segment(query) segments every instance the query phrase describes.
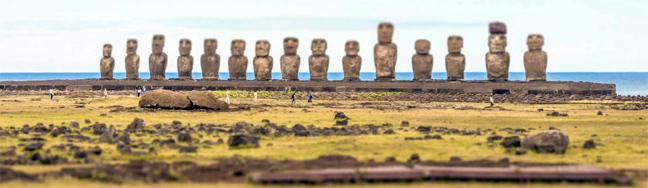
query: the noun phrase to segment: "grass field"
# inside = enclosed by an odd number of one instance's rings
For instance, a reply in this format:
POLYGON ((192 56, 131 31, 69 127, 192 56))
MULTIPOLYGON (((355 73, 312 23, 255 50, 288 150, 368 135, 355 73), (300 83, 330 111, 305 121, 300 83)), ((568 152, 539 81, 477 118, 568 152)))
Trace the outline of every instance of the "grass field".
MULTIPOLYGON (((315 101, 315 105, 307 106, 304 101, 299 101, 296 107, 291 107, 288 100, 262 99, 258 102, 264 106, 248 110, 225 112, 171 111, 153 112, 108 112, 117 105, 125 107, 137 106, 138 98, 129 96, 113 96, 106 98, 70 98, 58 97, 52 102, 45 96, 1 96, 0 101, 0 127, 31 125, 38 123, 62 125, 76 120, 85 126, 84 119, 113 125, 122 130, 136 117, 143 118, 147 125, 162 123, 170 124, 174 120, 193 125, 201 123, 232 124, 241 120, 258 125, 264 119, 290 127, 296 123, 319 126, 331 126, 335 125, 334 111, 342 111, 351 118, 349 124, 392 124, 397 135, 384 135, 308 137, 262 137, 260 148, 230 150, 225 144, 207 148, 202 148, 196 154, 181 154, 176 150, 162 150, 156 155, 137 157, 119 154, 113 145, 88 143, 77 144, 81 146, 98 145, 104 149, 102 160, 108 162, 122 162, 131 159, 186 160, 208 163, 216 158, 236 155, 259 158, 282 159, 312 159, 322 155, 339 154, 352 156, 364 161, 371 159, 381 161, 390 155, 403 162, 413 153, 418 153, 422 160, 447 160, 452 156, 458 156, 465 160, 480 159, 497 160, 506 157, 512 161, 587 164, 615 170, 627 169, 647 172, 648 168, 648 119, 648 110, 634 111, 611 110, 605 103, 576 102, 572 104, 496 104, 506 110, 486 109, 487 103, 430 103, 422 105, 444 107, 428 109, 387 109, 357 108, 358 101, 315 101), (498 130, 506 127, 528 129, 532 127, 531 134, 548 129, 551 125, 569 134, 570 147, 564 155, 534 153, 518 156, 508 152, 503 147, 490 147, 486 141, 487 135, 444 135, 442 140, 405 141, 404 137, 423 136, 420 132, 399 130, 401 121, 409 121, 411 128, 422 125, 464 129, 487 129, 498 130), (597 144, 597 149, 582 149, 583 142, 592 138, 597 144), (549 111, 557 111, 568 113, 569 117, 551 117, 544 115, 549 111), (340 103, 334 107, 325 107, 329 103, 340 103), (600 109, 605 115, 596 115, 600 109), (84 104, 84 109, 75 107, 84 104), (463 107, 468 110, 457 110, 463 107), (539 112, 539 107, 545 111, 539 112)), ((58 179, 46 184, 29 184, 18 182, 0 184, 7 187, 31 186, 56 187, 100 187, 108 185, 67 179, 58 179)), ((465 183, 461 183, 357 185, 351 187, 388 187, 396 185, 409 187, 438 186, 485 187, 517 187, 521 184, 465 183)), ((13 169, 29 172, 38 172, 61 169, 61 166, 14 165, 13 169)), ((0 138, 0 151, 18 143, 17 139, 0 138)), ((131 135, 132 142, 148 142, 157 137, 147 135, 137 136, 131 135)), ((251 98, 233 98, 234 104, 254 104, 251 98)), ((217 136, 197 135, 201 140, 222 138, 227 141, 227 135, 222 134, 217 136)), ((533 184, 524 187, 569 186, 573 184, 533 184)), ((239 184, 217 184, 226 187, 246 187, 251 185, 239 184)), ((192 183, 181 186, 200 187, 213 185, 192 183)), ((52 137, 46 146, 62 142, 52 137)), ((400 101, 395 103, 420 104, 416 102, 400 101)), ((155 187, 173 186, 178 184, 162 184, 155 187)), ((639 186, 645 186, 645 180, 640 180, 639 186)), ((145 184, 135 184, 130 186, 150 186, 145 184)), ((595 187, 598 185, 582 185, 586 187, 595 187)), ((508 136, 503 132, 497 132, 501 135, 508 136)))

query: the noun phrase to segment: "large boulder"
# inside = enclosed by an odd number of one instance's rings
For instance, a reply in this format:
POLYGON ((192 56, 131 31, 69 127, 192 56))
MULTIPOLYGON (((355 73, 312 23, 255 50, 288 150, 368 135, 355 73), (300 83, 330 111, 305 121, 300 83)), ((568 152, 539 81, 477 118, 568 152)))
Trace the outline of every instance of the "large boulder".
POLYGON ((191 103, 186 95, 177 93, 171 91, 165 90, 155 90, 144 93, 141 98, 139 102, 139 106, 145 108, 158 108, 179 109, 186 109, 191 107, 191 103))
POLYGON ((145 121, 143 119, 139 118, 134 118, 133 122, 130 123, 127 127, 125 131, 129 132, 133 132, 139 130, 144 130, 145 126, 145 121))
POLYGON ((214 96, 211 92, 205 91, 191 91, 188 96, 189 100, 193 103, 193 107, 195 108, 199 108, 210 109, 220 111, 224 111, 228 110, 229 106, 225 101, 218 100, 218 98, 214 96))
POLYGON ((569 141, 569 137, 561 131, 557 130, 547 130, 527 137, 522 140, 522 146, 528 149, 535 150, 539 152, 546 153, 564 153, 568 147, 569 141))
POLYGON ((240 134, 234 134, 230 136, 227 142, 228 146, 232 148, 255 148, 259 147, 259 138, 248 134, 244 134, 238 133, 240 134))

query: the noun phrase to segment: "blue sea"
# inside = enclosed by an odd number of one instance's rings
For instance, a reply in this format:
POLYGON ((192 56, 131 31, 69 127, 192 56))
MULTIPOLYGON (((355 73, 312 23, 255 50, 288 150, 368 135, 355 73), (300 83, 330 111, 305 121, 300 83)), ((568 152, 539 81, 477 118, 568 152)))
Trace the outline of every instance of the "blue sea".
MULTIPOLYGON (((624 95, 648 95, 648 72, 597 72, 593 73, 587 72, 558 72, 554 73, 547 73, 548 81, 579 81, 603 83, 614 83, 617 87, 617 94, 624 95)), ((99 78, 100 74, 96 72, 92 73, 0 73, 0 81, 15 81, 38 80, 65 80, 76 79, 99 78)), ((465 74, 466 80, 486 80, 486 72, 469 72, 465 74)), ((409 72, 400 72, 395 75, 398 80, 413 80, 413 73, 409 72)), ((510 80, 525 80, 525 72, 512 72, 509 74, 510 80)), ((330 72, 328 75, 329 80, 342 80, 344 76, 342 72, 330 72)), ((375 79, 375 73, 364 72, 360 74, 360 79, 370 81, 375 79)), ((436 73, 433 73, 433 79, 445 80, 446 74, 442 72, 436 73)), ((309 73, 299 73, 300 80, 305 80, 309 79, 309 73)), ((125 73, 115 73, 115 78, 120 79, 125 78, 125 73)), ((281 79, 281 73, 277 72, 272 74, 273 79, 281 79)), ((228 73, 220 73, 220 79, 226 80, 229 76, 228 73)), ((140 73, 140 78, 145 79, 149 79, 149 73, 140 73)), ((167 73, 167 78, 177 78, 177 73, 167 73)), ((202 77, 201 73, 193 73, 194 79, 199 79, 202 77)), ((247 73, 247 79, 254 79, 254 73, 247 73)))

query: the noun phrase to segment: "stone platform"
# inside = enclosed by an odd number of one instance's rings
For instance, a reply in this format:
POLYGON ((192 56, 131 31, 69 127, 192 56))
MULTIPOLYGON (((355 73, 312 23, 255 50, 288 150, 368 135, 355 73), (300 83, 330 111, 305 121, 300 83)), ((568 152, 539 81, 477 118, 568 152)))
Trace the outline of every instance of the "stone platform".
POLYGON ((144 80, 107 80, 88 79, 84 80, 60 80, 38 81, 6 81, 0 82, 0 90, 47 90, 51 89, 64 90, 135 90, 139 87, 145 86, 149 89, 156 89, 160 88, 179 91, 194 90, 251 90, 284 91, 289 89, 301 91, 332 92, 366 92, 389 91, 418 92, 445 93, 504 94, 561 94, 598 95, 616 95, 616 85, 587 82, 524 82, 520 81, 504 82, 472 81, 457 82, 441 81, 418 82, 408 81, 384 82, 363 81, 357 82, 331 81, 231 81, 221 80, 217 81, 189 80, 166 80, 162 81, 144 80))

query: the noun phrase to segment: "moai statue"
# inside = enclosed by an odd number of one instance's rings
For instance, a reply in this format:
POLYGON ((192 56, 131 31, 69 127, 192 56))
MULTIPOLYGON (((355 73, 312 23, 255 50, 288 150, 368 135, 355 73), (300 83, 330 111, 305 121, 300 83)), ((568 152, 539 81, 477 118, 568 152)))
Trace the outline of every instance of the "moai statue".
POLYGON ((461 50, 463 46, 463 38, 457 35, 453 35, 448 37, 447 43, 449 52, 446 56, 446 65, 447 79, 450 81, 464 81, 465 61, 465 55, 461 54, 461 50))
POLYGON ((203 80, 218 80, 219 76, 220 56, 216 53, 217 45, 217 40, 215 39, 205 39, 204 44, 204 53, 201 57, 201 61, 202 77, 203 80))
POLYGON ((431 76, 433 65, 433 56, 429 53, 431 46, 429 41, 424 39, 420 39, 415 42, 415 47, 416 53, 412 57, 412 65, 414 76, 414 81, 427 81, 431 80, 431 76))
POLYGON ((255 80, 262 81, 267 81, 272 79, 273 58, 269 54, 270 48, 271 46, 268 40, 258 40, 255 47, 256 51, 256 55, 253 60, 254 71, 255 75, 255 80))
POLYGON ((246 74, 248 63, 248 58, 244 54, 245 49, 246 45, 245 41, 241 39, 236 39, 232 41, 231 47, 231 51, 232 55, 230 57, 228 62, 229 68, 229 76, 230 76, 229 80, 246 80, 246 74))
POLYGON ((505 49, 507 45, 506 32, 506 27, 504 23, 498 22, 491 22, 489 30, 490 34, 489 39, 489 51, 486 55, 486 66, 488 74, 488 80, 493 81, 507 81, 508 79, 509 66, 510 62, 510 57, 508 53, 505 49))
POLYGON ((178 76, 179 80, 191 80, 192 78, 193 62, 193 58, 190 54, 192 48, 192 44, 190 40, 188 39, 181 39, 179 45, 179 51, 180 55, 177 60, 178 76))
POLYGON ((153 51, 149 58, 149 62, 150 78, 152 80, 165 80, 165 74, 167 66, 168 59, 167 54, 163 52, 163 50, 165 43, 164 35, 158 34, 153 36, 153 51))
POLYGON ((140 58, 137 54, 138 43, 136 39, 128 39, 127 42, 127 55, 125 59, 126 69, 126 79, 129 80, 135 80, 139 79, 139 74, 140 58))
POLYGON ((313 54, 309 57, 309 61, 310 81, 327 81, 327 74, 329 66, 329 56, 325 54, 327 48, 327 44, 325 39, 313 39, 312 43, 311 48, 313 54))
POLYGON ((113 74, 115 63, 114 58, 111 57, 112 51, 112 45, 110 44, 104 44, 103 49, 103 57, 100 61, 100 65, 101 79, 104 80, 112 80, 113 78, 113 74))
POLYGON ((395 67, 397 59, 397 48, 396 44, 392 43, 392 38, 394 30, 393 24, 388 22, 381 22, 378 27, 378 39, 379 43, 376 44, 374 48, 374 61, 376 69, 376 81, 395 81, 395 67))
POLYGON ((524 61, 526 76, 526 80, 530 82, 531 81, 546 81, 547 56, 546 52, 541 49, 544 44, 544 37, 539 34, 530 34, 527 39, 527 43, 529 51, 525 52, 524 57, 524 61))
POLYGON ((346 56, 344 56, 342 62, 343 62, 344 80, 345 81, 360 81, 359 77, 362 60, 361 56, 358 55, 359 49, 359 44, 356 40, 351 40, 346 42, 345 47, 346 56))
POLYGON ((282 55, 280 62, 281 64, 282 80, 287 81, 298 81, 298 75, 300 63, 300 56, 296 54, 299 42, 297 38, 293 37, 286 37, 283 42, 284 48, 284 55, 282 55))

